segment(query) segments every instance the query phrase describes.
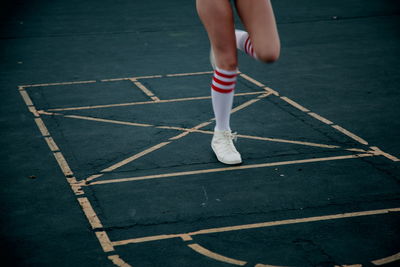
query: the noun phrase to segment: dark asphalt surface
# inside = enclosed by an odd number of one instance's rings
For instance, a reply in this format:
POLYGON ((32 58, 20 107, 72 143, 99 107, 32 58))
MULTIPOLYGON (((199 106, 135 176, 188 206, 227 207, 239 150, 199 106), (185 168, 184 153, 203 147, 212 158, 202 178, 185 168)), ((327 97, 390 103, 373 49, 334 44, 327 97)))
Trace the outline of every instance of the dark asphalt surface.
MULTIPOLYGON (((105 79, 158 75, 163 77, 139 80, 161 100, 205 96, 209 95, 210 74, 166 78, 167 74, 211 71, 208 59, 209 46, 207 36, 196 14, 195 1, 182 0, 166 1, 93 1, 22 1, 2 2, 0 33, 0 120, 1 124, 0 225, 2 266, 116 266, 107 256, 117 255, 130 266, 235 266, 199 254, 187 246, 194 243, 226 257, 246 261, 246 266, 338 266, 354 264, 373 266, 371 262, 400 252, 400 212, 197 235, 189 243, 176 238, 116 246, 114 252, 104 252, 95 233, 104 230, 112 241, 168 234, 177 234, 212 228, 400 207, 400 163, 383 156, 326 161, 169 177, 165 178, 84 186, 84 196, 75 195, 51 152, 18 90, 18 86, 92 80, 96 83, 30 87, 25 88, 37 110, 146 101, 150 99, 130 81, 101 82, 105 79), (79 197, 87 197, 104 227, 93 230, 78 202, 79 197)), ((240 134, 340 146, 336 149, 240 138, 237 145, 246 165, 358 154, 342 148, 369 149, 372 145, 400 159, 400 67, 400 4, 394 0, 311 0, 295 1, 273 1, 282 43, 281 59, 272 65, 265 65, 240 54, 240 71, 369 142, 364 145, 302 112, 276 96, 269 96, 232 115, 232 128, 240 134)), ((177 135, 180 131, 84 120, 71 117, 40 115, 78 181, 177 135)), ((211 134, 192 133, 100 177, 95 181, 221 168, 209 146, 211 134)), ((189 128, 209 120, 213 116, 209 99, 95 109, 62 111, 63 115, 93 117, 116 121, 189 128)), ((236 93, 249 93, 263 90, 241 76, 236 93)), ((255 94, 235 97, 235 107, 255 98, 255 94)), ((201 130, 213 130, 212 123, 201 130)), ((383 266, 397 266, 395 261, 383 266)))

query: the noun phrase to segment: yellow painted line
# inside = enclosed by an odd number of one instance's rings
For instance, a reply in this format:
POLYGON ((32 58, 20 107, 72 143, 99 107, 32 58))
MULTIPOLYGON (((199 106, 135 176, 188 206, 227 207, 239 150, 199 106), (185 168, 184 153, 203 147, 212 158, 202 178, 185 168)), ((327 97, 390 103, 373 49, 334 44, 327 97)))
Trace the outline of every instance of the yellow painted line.
POLYGON ((375 146, 371 146, 370 148, 372 149, 374 154, 377 155, 381 155, 391 160, 396 162, 400 161, 400 159, 399 159, 396 157, 379 149, 379 148, 375 146))
POLYGON ((218 261, 227 263, 240 266, 243 266, 248 263, 247 262, 227 257, 211 251, 203 247, 198 244, 189 244, 188 247, 205 256, 213 259, 218 261))
POLYGON ((201 123, 194 127, 189 129, 186 131, 180 134, 179 134, 176 136, 169 138, 169 140, 176 140, 181 138, 189 134, 195 130, 197 130, 208 125, 212 123, 211 121, 209 121, 201 123))
MULTIPOLYGON (((341 148, 340 146, 323 144, 315 143, 311 142, 299 141, 283 139, 276 138, 262 137, 238 134, 237 137, 239 138, 250 139, 266 141, 282 143, 288 143, 301 145, 308 146, 326 148, 334 149, 337 148, 341 148)), ((213 131, 200 130, 194 129, 185 128, 170 126, 156 126, 156 128, 165 129, 171 130, 186 131, 201 133, 206 134, 213 135, 213 131)), ((367 153, 368 152, 362 149, 353 148, 345 149, 345 150, 355 152, 367 153)))
POLYGON ((109 258, 107 259, 110 259, 113 263, 115 265, 121 267, 133 267, 127 263, 120 258, 119 255, 111 255, 107 257, 109 258))
POLYGON ((186 73, 170 74, 164 75, 167 77, 173 77, 188 76, 200 75, 207 74, 211 74, 214 72, 212 71, 207 71, 205 72, 200 72, 186 73))
POLYGON ((344 134, 360 143, 365 145, 369 145, 367 144, 369 143, 360 137, 354 134, 338 125, 333 125, 332 127, 344 134))
POLYGON ((181 237, 183 241, 192 241, 193 240, 191 236, 183 234, 184 235, 179 236, 181 237))
POLYGON ((44 137, 49 136, 50 136, 49 132, 48 132, 47 128, 44 124, 42 119, 40 118, 34 118, 35 122, 39 129, 41 133, 44 137))
POLYGON ((240 76, 245 79, 260 87, 266 87, 265 85, 258 81, 252 78, 245 74, 241 73, 240 76))
POLYGON ((81 84, 96 83, 96 81, 94 80, 91 80, 87 81, 83 81, 67 82, 49 83, 37 84, 21 85, 26 88, 29 87, 40 87, 53 86, 66 85, 81 84))
POLYGON ((112 244, 114 246, 118 246, 130 244, 135 243, 139 243, 155 241, 171 239, 176 238, 181 238, 182 235, 188 235, 186 234, 172 234, 168 235, 160 235, 144 237, 118 241, 113 241, 112 244))
POLYGON ((388 257, 387 257, 380 259, 372 261, 373 264, 376 265, 382 265, 390 263, 396 261, 400 260, 400 252, 398 253, 397 253, 388 257))
POLYGON ((279 266, 275 265, 261 264, 257 264, 253 267, 289 267, 287 266, 279 266))
POLYGON ((92 175, 85 179, 83 180, 86 182, 88 182, 98 178, 104 175, 105 174, 94 174, 96 175, 92 175))
POLYGON ((51 151, 54 152, 59 151, 59 149, 57 145, 54 141, 52 137, 45 137, 45 139, 51 151))
POLYGON ((261 99, 254 99, 250 100, 244 103, 243 104, 236 107, 231 110, 231 112, 232 114, 242 109, 255 103, 259 101, 261 99))
POLYGON ((73 175, 73 173, 70 168, 62 153, 60 152, 54 152, 53 154, 57 161, 61 169, 65 176, 69 176, 73 175))
POLYGON ((139 79, 145 79, 158 78, 162 78, 162 75, 152 75, 150 76, 140 76, 134 77, 118 78, 106 79, 102 79, 101 82, 109 82, 125 80, 129 80, 134 79, 138 80, 139 79))
POLYGON ((317 162, 338 160, 359 158, 364 157, 368 157, 375 156, 372 154, 357 154, 355 155, 350 155, 329 157, 317 158, 299 160, 287 161, 276 162, 257 164, 244 165, 238 166, 228 167, 209 169, 198 170, 192 171, 179 172, 160 174, 144 176, 133 177, 114 179, 108 180, 104 180, 91 183, 90 185, 95 185, 115 183, 135 181, 141 180, 158 179, 172 177, 185 176, 201 174, 227 171, 231 171, 249 169, 279 166, 306 163, 310 163, 317 162))
POLYGON ((93 117, 86 116, 72 115, 63 115, 64 117, 71 118, 86 120, 93 121, 110 123, 117 124, 133 126, 146 127, 154 127, 154 125, 148 124, 136 123, 121 121, 105 119, 93 117))
POLYGON ((116 169, 133 161, 143 156, 161 148, 166 145, 170 143, 171 142, 162 142, 145 150, 130 157, 101 171, 104 172, 109 172, 116 169))
POLYGON ((313 112, 310 112, 307 114, 322 122, 326 124, 331 125, 334 123, 329 120, 313 112))
POLYGON ((276 96, 277 96, 281 95, 276 91, 273 89, 269 87, 263 87, 263 89, 271 93, 276 96))
MULTIPOLYGON (((95 109, 106 108, 118 107, 129 106, 139 105, 152 104, 165 103, 176 102, 180 102, 198 100, 202 100, 211 99, 211 96, 204 96, 200 97, 193 97, 183 98, 171 99, 156 101, 158 102, 152 101, 130 102, 126 103, 112 104, 99 105, 89 106, 74 107, 64 108, 53 108, 46 110, 49 111, 60 111, 81 110, 95 109)), ((259 92, 254 92, 240 93, 234 95, 236 96, 254 95, 261 94, 265 94, 265 92, 263 91, 257 91, 259 92)))
POLYGON ((105 172, 110 172, 131 162, 143 156, 161 148, 164 146, 169 144, 171 142, 162 142, 136 154, 113 165, 109 167, 104 169, 100 172, 104 173, 102 174, 93 175, 84 180, 84 181, 88 182, 93 180, 104 175, 105 172))
POLYGON ((124 240, 117 241, 113 241, 111 245, 117 246, 124 245, 132 243, 139 243, 146 242, 169 239, 180 237, 183 235, 187 235, 192 236, 236 231, 262 228, 302 223, 306 223, 324 221, 357 217, 366 216, 386 214, 393 212, 400 212, 400 207, 394 208, 355 212, 335 214, 302 218, 273 221, 233 226, 213 228, 205 229, 187 233, 166 235, 160 235, 143 237, 124 240))
MULTIPOLYGON (((261 137, 246 135, 242 135, 238 134, 237 137, 242 138, 258 140, 267 141, 284 143, 288 143, 302 145, 315 147, 328 148, 332 149, 335 148, 340 148, 340 146, 332 145, 321 144, 309 142, 302 141, 298 141, 282 139, 275 138, 261 137)), ((367 152, 363 150, 359 152, 367 152)))
POLYGON ((130 79, 138 88, 148 96, 154 101, 160 101, 160 100, 157 96, 156 97, 152 91, 151 91, 140 82, 135 79, 130 79))
POLYGON ((81 184, 80 182, 77 182, 75 177, 68 177, 66 178, 71 187, 71 188, 76 195, 83 195, 84 193, 82 189, 81 184))
POLYGON ((98 238, 100 245, 101 245, 104 252, 109 252, 114 251, 114 248, 106 232, 104 231, 97 231, 99 232, 95 232, 97 238, 98 238))
MULTIPOLYGON (((176 136, 171 138, 171 140, 175 140, 180 138, 188 134, 187 132, 194 132, 208 134, 212 135, 213 131, 198 130, 203 127, 211 123, 212 122, 206 122, 195 127, 191 128, 186 128, 170 126, 157 126, 148 124, 128 122, 123 121, 111 120, 98 118, 85 116, 71 115, 66 115, 58 113, 50 113, 42 111, 39 111, 40 114, 49 115, 62 115, 66 117, 71 118, 87 120, 104 122, 109 123, 126 125, 142 127, 153 127, 161 129, 183 131, 186 133, 179 134, 180 137, 176 136)), ((326 148, 341 148, 340 146, 323 144, 316 143, 310 142, 289 140, 276 138, 262 137, 238 134, 237 136, 240 138, 259 140, 266 141, 286 143, 290 143, 295 144, 308 146, 326 148)), ((260 99, 252 99, 242 105, 244 106, 238 106, 238 109, 232 111, 235 112, 242 108, 254 103, 260 99)), ((345 150, 357 152, 361 152, 365 153, 366 151, 362 149, 350 148, 345 150)))
POLYGON ((256 98, 249 100, 236 107, 231 110, 231 114, 232 114, 251 105, 257 102, 263 98, 267 97, 272 94, 270 93, 264 93, 256 98))
POLYGON ((33 103, 27 92, 25 90, 21 90, 19 91, 24 101, 27 106, 33 106, 33 103))
POLYGON ((78 198, 77 198, 79 203, 87 218, 92 228, 93 229, 100 228, 104 227, 103 226, 100 221, 91 205, 89 201, 86 197, 80 197, 78 198))
POLYGON ((33 117, 39 117, 39 114, 34 106, 28 106, 29 111, 35 116, 33 117))
POLYGON ((364 150, 364 149, 353 148, 349 148, 344 150, 355 152, 367 153, 371 153, 374 154, 373 152, 364 150))
POLYGON ((311 111, 306 108, 302 106, 296 102, 286 97, 283 96, 279 98, 281 98, 281 99, 298 109, 302 111, 308 113, 306 112, 310 112, 311 111))

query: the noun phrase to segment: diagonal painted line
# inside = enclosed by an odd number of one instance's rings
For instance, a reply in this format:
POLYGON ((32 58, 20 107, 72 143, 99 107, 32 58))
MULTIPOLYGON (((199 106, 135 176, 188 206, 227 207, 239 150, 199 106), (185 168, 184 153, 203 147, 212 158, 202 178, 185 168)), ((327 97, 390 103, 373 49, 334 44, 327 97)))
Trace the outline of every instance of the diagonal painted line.
POLYGON ((400 260, 400 252, 398 253, 397 253, 393 255, 380 259, 372 261, 373 264, 376 265, 382 265, 390 263, 396 261, 400 260))
POLYGON ((141 83, 142 82, 137 81, 137 79, 130 79, 130 81, 131 81, 143 92, 154 101, 159 102, 160 100, 156 95, 141 83))
POLYGON ((150 236, 143 237, 117 241, 113 241, 112 243, 114 246, 118 246, 125 245, 133 243, 140 243, 161 240, 176 238, 182 238, 182 240, 184 236, 192 236, 210 234, 227 232, 245 230, 262 228, 303 223, 317 222, 333 220, 366 216, 389 214, 389 213, 400 212, 400 207, 396 208, 392 208, 375 210, 362 211, 318 216, 302 218, 273 221, 241 225, 222 227, 205 229, 187 233, 150 236))
POLYGON ((55 86, 66 85, 83 84, 96 83, 96 81, 94 80, 91 80, 87 81, 82 81, 66 82, 48 83, 38 84, 20 85, 20 87, 28 88, 31 87, 40 87, 55 86))
POLYGON ((104 175, 105 173, 110 172, 127 164, 150 153, 159 149, 169 144, 171 142, 162 142, 149 148, 145 150, 131 156, 117 163, 102 170, 100 174, 96 174, 89 177, 83 180, 87 183, 104 175))
POLYGON ((240 170, 260 168, 288 165, 319 162, 327 161, 351 159, 376 156, 373 154, 366 153, 364 154, 360 154, 340 156, 317 158, 288 161, 274 162, 257 164, 253 164, 237 166, 219 168, 180 172, 169 173, 152 175, 133 177, 105 180, 98 181, 87 184, 81 186, 90 185, 96 185, 116 183, 137 181, 142 180, 161 179, 171 177, 185 176, 201 174, 240 170))
MULTIPOLYGON (((44 115, 56 115, 63 116, 69 118, 79 119, 83 120, 96 121, 108 123, 125 125, 141 127, 153 127, 161 129, 173 130, 187 132, 193 132, 207 134, 213 135, 213 131, 201 130, 200 131, 198 126, 193 128, 186 128, 171 126, 158 126, 149 124, 130 122, 125 121, 104 119, 95 117, 75 115, 67 115, 59 113, 51 113, 43 111, 38 111, 39 114, 44 115)), ((288 143, 302 145, 306 146, 326 148, 337 149, 341 148, 340 146, 301 141, 290 140, 277 138, 263 137, 247 135, 239 134, 237 135, 239 138, 250 139, 282 143, 288 143)), ((343 148, 344 150, 356 152, 367 152, 366 150, 355 148, 343 148)), ((176 138, 177 137, 171 137, 176 138)))
MULTIPOLYGON (((163 142, 148 149, 144 151, 134 155, 107 168, 101 171, 101 174, 95 174, 83 180, 87 183, 104 175, 105 172, 109 172, 114 170, 127 164, 141 157, 157 150, 160 148, 165 146, 171 143, 171 141, 177 140, 185 136, 190 134, 194 130, 198 130, 212 123, 212 120, 210 120, 199 124, 190 129, 175 136, 170 138, 168 142, 163 142)), ((256 102, 252 99, 238 106, 235 111, 231 113, 236 112, 256 102)), ((271 94, 266 93, 257 97, 257 101, 262 98, 266 97, 271 94)))
POLYGON ((228 257, 222 255, 211 251, 198 244, 194 243, 195 244, 189 244, 188 247, 189 247, 200 254, 218 261, 228 263, 234 265, 243 266, 247 264, 247 262, 245 261, 235 259, 228 257))
MULTIPOLYGON (((105 108, 119 107, 128 106, 140 105, 153 104, 165 103, 178 102, 190 101, 199 100, 204 100, 211 99, 211 96, 202 96, 200 97, 176 98, 177 99, 168 99, 157 101, 151 101, 129 102, 125 103, 109 104, 100 105, 86 106, 75 107, 61 108, 52 108, 45 110, 48 111, 61 111, 82 110, 98 109, 105 108)), ((265 94, 265 91, 256 91, 258 92, 254 92, 240 93, 234 95, 236 96, 256 95, 265 94)))

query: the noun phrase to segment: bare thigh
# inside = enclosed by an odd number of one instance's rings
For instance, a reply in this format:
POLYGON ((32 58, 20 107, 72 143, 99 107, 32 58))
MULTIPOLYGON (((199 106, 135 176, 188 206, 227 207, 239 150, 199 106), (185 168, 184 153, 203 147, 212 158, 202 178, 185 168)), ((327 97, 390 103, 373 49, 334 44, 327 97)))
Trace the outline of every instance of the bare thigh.
POLYGON ((197 0, 196 3, 197 11, 202 22, 208 34, 211 45, 214 51, 216 65, 220 68, 228 70, 233 70, 237 68, 237 55, 235 35, 233 10, 229 0, 197 0))
POLYGON ((275 18, 270 0, 236 0, 236 8, 243 23, 251 38, 254 50, 260 60, 267 62, 271 62, 275 61, 279 58, 280 50, 280 41, 276 24, 275 18))

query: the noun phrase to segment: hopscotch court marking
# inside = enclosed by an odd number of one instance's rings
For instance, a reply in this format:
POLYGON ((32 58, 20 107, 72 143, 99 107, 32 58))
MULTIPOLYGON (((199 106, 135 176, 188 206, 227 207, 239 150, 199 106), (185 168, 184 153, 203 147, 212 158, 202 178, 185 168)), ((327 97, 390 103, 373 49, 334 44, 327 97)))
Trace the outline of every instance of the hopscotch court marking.
MULTIPOLYGON (((109 82, 125 80, 130 81, 150 99, 146 101, 77 107, 53 108, 46 110, 37 110, 26 89, 40 87, 97 83, 95 80, 22 85, 17 86, 21 96, 34 118, 36 124, 76 196, 79 203, 88 221, 95 233, 104 252, 114 252, 114 247, 132 243, 138 243, 179 237, 184 241, 190 241, 194 235, 247 229, 295 223, 306 223, 312 221, 319 221, 389 213, 390 212, 399 212, 400 208, 356 212, 352 213, 293 219, 273 222, 268 222, 200 230, 196 232, 171 235, 152 236, 125 240, 111 241, 106 231, 98 230, 103 228, 102 224, 88 198, 84 197, 84 187, 102 184, 189 175, 226 171, 230 171, 238 169, 246 169, 312 162, 349 159, 365 157, 382 156, 394 162, 400 161, 397 157, 383 151, 375 146, 369 146, 370 150, 355 148, 340 148, 347 151, 360 152, 359 154, 308 159, 302 159, 293 161, 265 163, 185 172, 169 173, 138 177, 133 177, 111 180, 93 181, 105 173, 110 172, 162 147, 193 132, 212 135, 212 131, 200 130, 213 122, 213 118, 189 129, 180 127, 153 125, 136 122, 126 122, 75 115, 66 115, 54 112, 73 110, 108 108, 120 106, 142 105, 162 103, 203 100, 209 100, 211 96, 182 98, 163 100, 158 97, 141 83, 139 79, 150 79, 168 77, 178 77, 211 74, 212 70, 207 72, 185 73, 106 79, 100 80, 100 82, 109 82), (81 181, 77 181, 65 158, 42 120, 41 115, 58 115, 68 118, 90 120, 109 123, 129 125, 135 127, 154 127, 162 129, 180 131, 181 133, 167 140, 133 155, 81 181)), ((263 91, 235 94, 236 96, 251 95, 256 95, 256 97, 234 108, 232 113, 242 110, 263 98, 271 96, 278 97, 292 106, 319 121, 329 126, 363 145, 369 145, 367 141, 327 119, 313 112, 287 97, 257 81, 245 74, 239 73, 241 77, 259 87, 263 91)), ((230 258, 211 251, 193 242, 187 246, 199 253, 218 261, 243 266, 248 262, 230 258)), ((275 142, 291 143, 295 144, 338 149, 339 146, 273 138, 244 135, 239 135, 239 137, 275 142)), ((380 265, 399 260, 400 253, 388 257, 372 261, 373 265, 380 265)), ((108 257, 115 265, 125 267, 131 266, 117 255, 109 255, 108 257)), ((259 263, 254 266, 273 266, 259 263)))

